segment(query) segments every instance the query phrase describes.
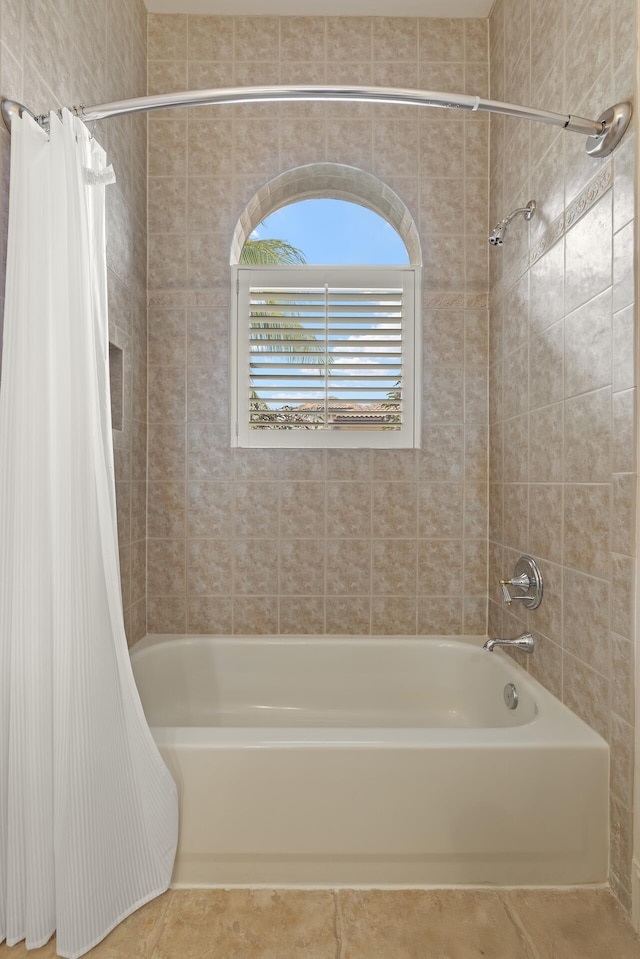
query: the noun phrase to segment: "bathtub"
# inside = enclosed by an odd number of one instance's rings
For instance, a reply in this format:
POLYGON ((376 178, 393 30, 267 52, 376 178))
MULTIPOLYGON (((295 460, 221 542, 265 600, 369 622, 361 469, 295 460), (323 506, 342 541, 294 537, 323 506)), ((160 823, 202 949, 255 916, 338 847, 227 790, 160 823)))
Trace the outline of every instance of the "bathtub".
POLYGON ((173 886, 437 886, 450 884, 555 885, 606 882, 608 873, 608 750, 607 743, 504 654, 483 650, 478 641, 441 638, 222 638, 206 636, 147 636, 132 648, 132 662, 145 713, 163 757, 179 788, 180 832, 173 886), (519 699, 515 709, 508 708, 504 693, 512 683, 519 699))

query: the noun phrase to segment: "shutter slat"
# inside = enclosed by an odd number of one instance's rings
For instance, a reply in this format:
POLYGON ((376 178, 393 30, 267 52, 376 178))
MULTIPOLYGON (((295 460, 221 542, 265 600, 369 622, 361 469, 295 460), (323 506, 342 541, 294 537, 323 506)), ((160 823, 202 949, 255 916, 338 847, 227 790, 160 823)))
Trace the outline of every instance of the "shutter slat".
POLYGON ((320 352, 324 349, 323 340, 318 338, 301 338, 299 335, 295 337, 283 336, 279 334, 276 336, 261 336, 250 337, 250 344, 252 348, 258 348, 266 344, 273 345, 284 344, 288 347, 293 346, 308 347, 316 343, 320 352))
POLYGON ((289 287, 251 286, 249 292, 249 351, 250 375, 249 424, 251 428, 324 429, 338 428, 351 429, 369 428, 400 429, 402 418, 403 310, 403 290, 398 288, 289 287))
MULTIPOLYGON (((346 345, 350 343, 359 344, 383 345, 387 343, 400 346, 402 339, 401 330, 399 326, 397 329, 386 329, 380 332, 355 328, 351 329, 328 329, 328 341, 332 343, 346 345), (387 335, 382 335, 383 331, 387 335)), ((300 330, 274 329, 268 330, 263 328, 251 332, 249 339, 251 344, 274 343, 285 342, 289 344, 297 344, 306 345, 311 344, 315 341, 320 347, 323 343, 324 337, 321 330, 311 331, 314 335, 300 336, 300 330), (288 331, 292 335, 287 335, 288 331)))
MULTIPOLYGON (((249 300, 251 305, 264 300, 283 302, 325 302, 325 290, 320 288, 314 290, 308 289, 252 287, 249 300)), ((397 303, 402 302, 402 290, 390 290, 347 291, 329 290, 327 299, 330 304, 343 302, 348 303, 372 300, 376 302, 397 303)))
MULTIPOLYGON (((325 315, 324 303, 313 306, 304 306, 300 304, 293 304, 289 306, 271 301, 261 304, 251 304, 250 317, 263 317, 283 315, 288 316, 304 316, 325 315)), ((334 307, 327 311, 329 317, 338 320, 342 317, 356 316, 363 314, 377 318, 382 317, 398 317, 402 315, 400 303, 391 309, 391 305, 364 303, 359 305, 345 306, 341 309, 334 307)))
MULTIPOLYGON (((352 387, 342 386, 339 387, 341 393, 356 393, 360 394, 365 393, 369 396, 373 396, 376 402, 388 401, 393 402, 392 400, 388 400, 387 393, 393 389, 393 393, 398 392, 390 386, 381 387, 379 386, 368 388, 361 385, 352 387)), ((268 387, 263 386, 258 400, 273 401, 283 398, 290 402, 295 402, 284 393, 276 395, 271 395, 273 391, 268 387)), ((296 384, 290 387, 289 392, 299 394, 299 393, 312 392, 318 393, 318 387, 310 388, 311 387, 304 388, 296 384)))
MULTIPOLYGON (((328 407, 330 411, 339 411, 347 414, 350 410, 360 411, 368 409, 372 412, 399 412, 403 405, 392 402, 387 403, 386 399, 380 399, 373 397, 359 400, 354 398, 350 403, 334 404, 330 402, 328 407)), ((250 413, 263 413, 275 416, 282 412, 289 412, 293 409, 297 409, 301 412, 315 411, 324 408, 324 402, 316 398, 305 400, 303 407, 295 408, 291 406, 291 402, 284 398, 281 403, 289 409, 260 409, 254 408, 250 409, 250 413)))
MULTIPOLYGON (((395 371, 400 372, 400 366, 397 360, 384 363, 353 363, 341 362, 329 367, 329 376, 340 375, 346 371, 357 370, 365 374, 367 367, 372 374, 376 371, 395 371)), ((282 372, 284 366, 289 364, 265 362, 256 364, 255 371, 251 377, 269 375, 268 370, 278 371, 283 378, 291 379, 291 373, 282 372)), ((306 363, 303 367, 293 366, 294 374, 308 376, 313 374, 307 371, 317 369, 323 371, 323 376, 327 365, 323 363, 306 363)))

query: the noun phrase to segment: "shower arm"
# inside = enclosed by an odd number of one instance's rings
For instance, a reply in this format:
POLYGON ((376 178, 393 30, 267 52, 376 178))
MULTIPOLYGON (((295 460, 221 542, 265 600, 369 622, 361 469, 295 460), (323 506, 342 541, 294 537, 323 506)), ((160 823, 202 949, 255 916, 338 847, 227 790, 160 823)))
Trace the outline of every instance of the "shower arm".
POLYGON ((530 221, 535 211, 536 206, 535 201, 531 201, 528 205, 524 207, 516 209, 501 221, 500 220, 501 225, 508 226, 516 216, 523 214, 526 221, 530 221))
MULTIPOLYGON (((91 106, 79 105, 68 108, 86 123, 111 117, 168 108, 236 103, 292 101, 296 100, 321 101, 341 100, 355 102, 389 103, 413 106, 426 106, 501 114, 545 123, 587 136, 587 154, 596 157, 604 157, 611 153, 622 137, 630 121, 632 109, 629 102, 619 103, 607 110, 596 120, 573 115, 560 114, 469 95, 395 88, 360 86, 262 86, 213 89, 147 96, 91 106)), ((48 115, 37 117, 19 102, 2 97, 0 107, 5 124, 10 131, 13 116, 30 115, 44 127, 48 122, 48 115)))

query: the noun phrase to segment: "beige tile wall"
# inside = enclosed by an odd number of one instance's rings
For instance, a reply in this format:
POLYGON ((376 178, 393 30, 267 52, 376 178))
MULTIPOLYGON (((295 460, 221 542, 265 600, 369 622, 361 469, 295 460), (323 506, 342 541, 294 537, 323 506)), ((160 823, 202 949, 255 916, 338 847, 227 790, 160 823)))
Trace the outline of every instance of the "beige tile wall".
MULTIPOLYGON (((539 648, 527 664, 532 673, 607 739, 611 748, 611 879, 615 893, 630 907, 634 698, 633 693, 634 492, 635 488, 634 427, 636 381, 634 367, 634 221, 635 131, 630 132, 611 160, 595 161, 586 156, 582 137, 519 121, 491 117, 491 223, 533 198, 539 207, 529 226, 521 218, 511 224, 503 250, 492 250, 490 262, 490 491, 489 628, 494 635, 514 635, 526 627, 534 632, 539 648), (543 606, 527 615, 515 605, 508 611, 495 586, 523 551, 538 557, 546 581, 543 606)), ((491 97, 595 117, 614 102, 634 95, 635 7, 633 0, 566 1, 496 0, 490 20, 491 97)))
MULTIPOLYGON (((125 118, 97 124, 96 135, 107 150, 117 173, 117 184, 108 188, 108 277, 111 341, 123 350, 123 430, 114 432, 121 570, 126 630, 131 642, 146 631, 145 560, 146 536, 146 118, 125 118)), ((36 114, 64 105, 96 103, 145 94, 146 86, 147 11, 143 0, 63 0, 3 0, 0 12, 0 84, 3 94, 25 103, 36 114)), ((2 175, 2 270, 4 274, 10 139, 3 126, 0 132, 0 164, 2 175)))
MULTIPOLYGON (((97 130, 119 173, 109 192, 109 285, 112 341, 124 349, 124 430, 114 434, 124 604, 130 640, 144 634, 147 576, 150 630, 232 632, 485 632, 487 424, 486 365, 490 358, 490 629, 497 634, 533 628, 539 647, 528 667, 609 740, 612 750, 612 883, 625 905, 630 901, 633 710, 634 409, 633 136, 610 161, 586 160, 581 139, 513 120, 491 118, 491 223, 534 196, 540 208, 530 227, 514 222, 503 251, 491 251, 491 347, 487 347, 487 118, 357 105, 292 104, 158 114, 150 120, 149 197, 149 569, 146 565, 146 120, 110 120, 97 130), (420 453, 230 451, 227 426, 228 254, 236 218, 262 183, 289 167, 318 159, 358 165, 386 181, 401 195, 419 224, 425 258, 425 428, 420 453), (493 586, 523 550, 539 557, 546 581, 544 606, 523 620, 500 605, 493 586)), ((388 84, 488 92, 486 22, 381 18, 153 17, 149 17, 149 91, 268 82, 343 82, 388 84)), ((496 0, 491 19, 491 96, 592 115, 633 91, 633 1, 496 0)), ((63 103, 106 101, 145 92, 146 17, 143 0, 91 0, 60 5, 48 0, 3 0, 0 15, 0 77, 3 91, 38 112, 63 103)), ((9 137, 0 129, 4 264, 9 137)))
MULTIPOLYGON (((488 117, 358 104, 292 103, 194 109, 152 116, 149 121, 149 631, 231 633, 485 633, 486 624, 487 500, 487 291, 488 117), (257 190, 273 176, 298 165, 320 160, 355 165, 382 179, 400 195, 419 225, 425 265, 425 368, 423 449, 419 452, 251 451, 229 449, 228 400, 229 255, 236 221, 257 190)), ((455 89, 487 94, 488 77, 487 21, 320 17, 213 17, 149 16, 149 92, 230 85, 333 82, 455 89)))

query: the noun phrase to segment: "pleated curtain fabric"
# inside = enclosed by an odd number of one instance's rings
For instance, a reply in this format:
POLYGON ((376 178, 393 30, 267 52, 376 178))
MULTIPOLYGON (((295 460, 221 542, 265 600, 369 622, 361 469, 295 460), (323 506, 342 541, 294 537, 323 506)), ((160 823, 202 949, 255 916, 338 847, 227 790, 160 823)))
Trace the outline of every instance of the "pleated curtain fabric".
POLYGON ((85 954, 128 914, 169 887, 177 836, 177 790, 156 748, 142 711, 128 657, 120 592, 108 370, 108 329, 106 292, 104 152, 77 118, 66 112, 51 115, 49 136, 31 118, 13 119, 7 276, 0 403, 0 940, 38 948, 56 931, 58 955, 71 959, 85 954))

